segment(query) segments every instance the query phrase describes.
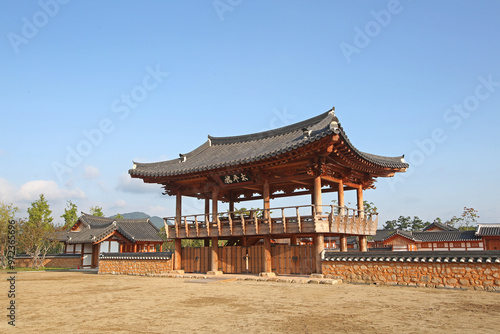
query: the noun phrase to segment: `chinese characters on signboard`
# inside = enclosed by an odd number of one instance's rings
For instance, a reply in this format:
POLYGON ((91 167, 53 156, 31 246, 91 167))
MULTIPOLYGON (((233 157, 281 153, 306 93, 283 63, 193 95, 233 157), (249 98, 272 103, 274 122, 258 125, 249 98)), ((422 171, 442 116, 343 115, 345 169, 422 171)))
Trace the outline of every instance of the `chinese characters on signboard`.
POLYGON ((238 183, 247 182, 251 180, 250 174, 248 173, 236 173, 238 174, 233 174, 229 175, 221 176, 220 177, 224 184, 229 184, 238 183))

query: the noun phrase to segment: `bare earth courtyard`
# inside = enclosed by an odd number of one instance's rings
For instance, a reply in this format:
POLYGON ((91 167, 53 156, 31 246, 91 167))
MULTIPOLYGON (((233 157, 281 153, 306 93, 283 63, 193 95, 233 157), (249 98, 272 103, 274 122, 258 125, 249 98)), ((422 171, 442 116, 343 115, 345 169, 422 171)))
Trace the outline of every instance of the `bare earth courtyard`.
POLYGON ((464 333, 498 333, 500 326, 500 297, 498 293, 475 291, 441 290, 436 289, 345 284, 329 285, 247 281, 221 281, 204 284, 192 279, 180 278, 99 275, 76 272, 20 272, 16 274, 16 328, 7 324, 8 291, 7 274, 3 272, 0 299, 4 315, 0 327, 0 332, 45 333, 187 333, 194 332, 235 333, 239 332, 252 333, 292 332, 305 333, 464 333))

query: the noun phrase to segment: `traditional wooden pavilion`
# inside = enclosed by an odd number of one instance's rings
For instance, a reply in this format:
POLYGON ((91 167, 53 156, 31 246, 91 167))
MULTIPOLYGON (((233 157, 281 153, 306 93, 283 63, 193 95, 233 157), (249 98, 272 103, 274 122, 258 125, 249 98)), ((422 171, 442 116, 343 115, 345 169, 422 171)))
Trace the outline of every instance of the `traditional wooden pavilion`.
POLYGON ((174 270, 224 272, 302 273, 321 273, 321 255, 324 250, 324 237, 338 237, 340 241, 340 251, 347 251, 347 236, 358 236, 361 251, 367 251, 366 237, 376 233, 378 217, 365 215, 363 211, 363 190, 373 188, 376 177, 390 177, 409 168, 403 156, 387 157, 361 152, 352 145, 332 110, 310 119, 270 131, 231 137, 208 137, 207 141, 190 153, 180 154, 178 159, 154 163, 135 163, 129 173, 132 178, 139 178, 148 183, 161 184, 165 190, 164 194, 176 197, 176 216, 165 218, 166 236, 175 240, 174 270), (309 194, 310 202, 303 205, 271 208, 270 199, 309 194), (192 215, 182 215, 182 199, 185 195, 205 201, 205 212, 192 215), (205 246, 195 254, 181 247, 181 239, 205 239, 205 246), (235 203, 262 199, 261 210, 235 211, 235 203), (344 191, 357 191, 357 208, 346 208, 344 201, 344 191), (337 192, 338 205, 322 205, 322 193, 337 192), (297 239, 311 238, 313 244, 309 249, 297 247, 297 239), (229 212, 220 212, 218 206, 220 201, 229 203, 229 212), (272 246, 272 240, 281 240, 279 244, 272 246), (221 239, 225 241, 225 247, 219 247, 221 239))

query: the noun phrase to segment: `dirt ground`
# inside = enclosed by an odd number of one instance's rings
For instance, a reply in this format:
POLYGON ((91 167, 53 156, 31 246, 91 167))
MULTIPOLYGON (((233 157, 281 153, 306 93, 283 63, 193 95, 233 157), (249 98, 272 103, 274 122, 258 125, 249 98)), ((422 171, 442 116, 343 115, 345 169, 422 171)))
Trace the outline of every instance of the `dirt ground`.
MULTIPOLYGON (((394 287, 344 284, 328 285, 246 281, 221 281, 213 282, 181 278, 100 275, 75 272, 19 272, 16 276, 16 327, 9 326, 5 316, 0 324, 0 332, 43 333, 180 333, 201 332, 226 333, 291 333, 480 333, 498 333, 500 326, 500 294, 490 292, 443 290, 424 288, 394 287)), ((6 315, 9 304, 7 275, 4 271, 0 276, 0 307, 6 315)))

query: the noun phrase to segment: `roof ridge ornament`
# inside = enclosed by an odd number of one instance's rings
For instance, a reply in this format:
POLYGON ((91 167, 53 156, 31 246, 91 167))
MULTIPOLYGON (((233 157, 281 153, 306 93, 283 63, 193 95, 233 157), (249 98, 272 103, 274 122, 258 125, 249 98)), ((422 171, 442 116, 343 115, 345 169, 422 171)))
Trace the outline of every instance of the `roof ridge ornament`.
POLYGON ((335 113, 335 106, 331 107, 333 108, 327 113, 330 115, 336 116, 335 113))
POLYGON ((185 162, 186 160, 186 156, 183 154, 179 154, 179 157, 180 161, 178 162, 185 162))

